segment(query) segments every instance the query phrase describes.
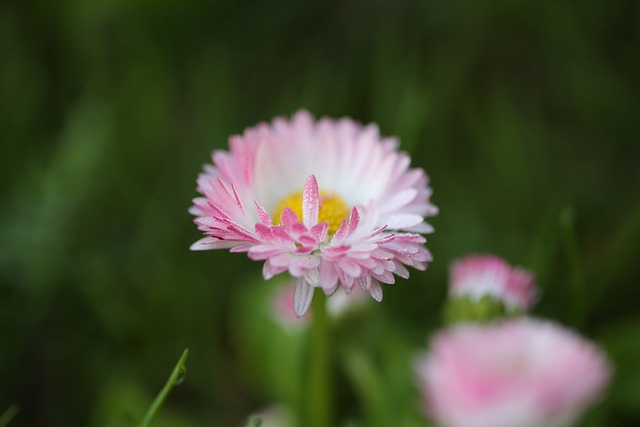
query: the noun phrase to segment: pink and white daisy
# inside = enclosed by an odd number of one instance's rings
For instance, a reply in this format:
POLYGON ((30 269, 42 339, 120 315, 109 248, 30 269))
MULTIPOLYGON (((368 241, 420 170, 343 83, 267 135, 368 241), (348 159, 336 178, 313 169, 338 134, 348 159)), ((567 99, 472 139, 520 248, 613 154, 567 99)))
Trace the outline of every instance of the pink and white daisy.
POLYGON ((504 303, 508 311, 526 311, 533 305, 536 295, 534 274, 521 268, 512 268, 507 262, 500 258, 492 255, 471 255, 453 263, 450 269, 450 295, 455 297, 468 296, 474 300, 478 300, 486 295, 490 296, 504 303))
POLYGON ((204 196, 194 199, 190 212, 197 217, 195 222, 206 237, 191 245, 192 250, 231 248, 231 252, 246 252, 252 260, 264 261, 263 276, 267 279, 286 271, 296 278, 295 311, 299 317, 306 312, 312 300, 314 288, 320 288, 329 296, 341 285, 348 294, 357 284, 379 301, 383 298, 380 283, 395 283, 394 274, 407 279, 409 273, 406 266, 424 270, 432 257, 424 245, 426 241, 422 234, 434 231, 423 219, 437 213, 437 208, 430 202, 431 190, 428 186, 428 177, 422 169, 410 168, 410 156, 397 150, 398 140, 380 136, 376 125, 362 126, 347 118, 336 120, 325 118, 316 121, 307 111, 299 111, 291 120, 276 118, 270 125, 262 123, 230 138, 230 151, 214 151, 212 165, 206 165, 197 180, 199 192, 204 196))
POLYGON ((439 333, 432 341, 429 353, 418 362, 417 367, 425 411, 440 427, 564 427, 572 425, 584 410, 603 390, 610 378, 610 368, 604 355, 597 347, 564 327, 550 322, 525 318, 521 318, 502 323, 485 326, 467 324, 439 333))

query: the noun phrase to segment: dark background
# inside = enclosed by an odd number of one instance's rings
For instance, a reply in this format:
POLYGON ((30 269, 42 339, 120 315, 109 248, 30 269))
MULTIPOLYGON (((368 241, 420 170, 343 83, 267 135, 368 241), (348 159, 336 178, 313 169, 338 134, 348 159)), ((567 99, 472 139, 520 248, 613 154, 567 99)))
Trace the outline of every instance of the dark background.
POLYGON ((185 346, 191 349, 187 381, 174 391, 156 423, 160 426, 237 426, 249 414, 277 401, 294 406, 297 370, 283 370, 278 353, 304 339, 277 330, 255 310, 273 284, 261 284, 259 264, 225 251, 192 253, 187 247, 200 237, 187 211, 195 191, 195 177, 213 149, 226 147, 228 136, 256 123, 305 108, 318 116, 349 116, 361 122, 378 122, 383 135, 397 135, 417 166, 429 172, 440 215, 430 221, 437 229, 427 243, 436 259, 428 270, 385 290, 385 302, 371 306, 361 339, 385 386, 387 408, 377 415, 346 373, 340 373, 340 412, 353 426, 374 425, 387 415, 396 425, 421 426, 409 367, 411 353, 425 348, 427 334, 438 325, 446 289, 448 263, 468 253, 494 253, 536 272, 542 297, 533 314, 564 322, 603 345, 616 365, 616 379, 602 403, 583 422, 590 426, 628 426, 640 423, 640 172, 639 88, 640 62, 640 5, 637 1, 515 2, 505 0, 386 2, 381 1, 271 2, 120 0, 90 1, 3 0, 0 11, 0 412, 14 403, 20 410, 10 426, 130 426, 137 423, 185 346))

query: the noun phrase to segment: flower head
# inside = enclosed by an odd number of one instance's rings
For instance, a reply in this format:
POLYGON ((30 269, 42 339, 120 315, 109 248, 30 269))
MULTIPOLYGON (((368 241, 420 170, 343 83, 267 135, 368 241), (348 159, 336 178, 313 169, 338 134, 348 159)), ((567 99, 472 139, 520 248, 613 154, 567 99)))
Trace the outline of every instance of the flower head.
POLYGON ((536 293, 534 284, 535 278, 531 272, 518 268, 512 268, 507 262, 500 258, 492 255, 471 255, 453 263, 450 270, 450 294, 455 297, 469 296, 472 300, 477 301, 487 295, 505 304, 507 311, 525 311, 530 308, 535 300, 536 293))
POLYGON ((429 353, 418 363, 417 368, 426 411, 441 427, 561 427, 571 425, 602 390, 610 378, 610 370, 605 357, 594 345, 559 325, 541 320, 522 318, 502 323, 485 326, 465 325, 439 333, 432 341, 429 353))
POLYGON ((340 284, 348 294, 355 286, 360 286, 379 302, 382 298, 380 283, 395 283, 394 275, 406 278, 409 274, 405 265, 424 270, 432 257, 424 246, 426 239, 420 234, 432 232, 432 227, 424 222, 424 217, 437 214, 437 208, 431 204, 427 176, 422 169, 410 168, 410 158, 404 153, 396 151, 397 139, 380 137, 376 125, 361 126, 349 119, 332 120, 324 118, 316 122, 310 114, 300 110, 291 120, 276 118, 271 125, 262 124, 230 138, 230 151, 213 152, 213 165, 207 165, 198 179, 198 190, 204 197, 196 198, 190 212, 197 217, 195 222, 206 237, 190 246, 194 250, 230 248, 232 252, 246 252, 252 260, 264 261, 263 274, 266 280, 287 270, 296 279, 295 312, 299 317, 308 310, 316 286, 330 296, 340 284))

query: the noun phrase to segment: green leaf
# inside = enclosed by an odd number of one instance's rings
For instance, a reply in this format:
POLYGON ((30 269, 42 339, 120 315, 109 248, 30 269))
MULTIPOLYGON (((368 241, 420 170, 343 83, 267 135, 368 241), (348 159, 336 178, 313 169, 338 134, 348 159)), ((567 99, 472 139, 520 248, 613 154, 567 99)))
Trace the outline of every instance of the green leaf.
POLYGON ((182 383, 186 375, 186 362, 189 352, 186 348, 173 370, 168 380, 163 388, 153 401, 139 427, 148 427, 158 411, 161 407, 175 385, 178 385, 182 383))

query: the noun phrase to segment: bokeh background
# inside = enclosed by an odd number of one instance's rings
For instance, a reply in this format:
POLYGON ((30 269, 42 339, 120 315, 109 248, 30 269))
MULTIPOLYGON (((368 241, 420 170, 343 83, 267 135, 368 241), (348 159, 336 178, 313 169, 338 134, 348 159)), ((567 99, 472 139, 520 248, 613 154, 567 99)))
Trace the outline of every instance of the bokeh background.
POLYGON ((361 122, 378 122, 383 135, 399 135, 403 149, 413 154, 413 165, 427 169, 441 214, 430 222, 437 228, 427 244, 436 258, 428 270, 385 290, 385 302, 368 306, 366 316, 335 328, 336 342, 357 343, 355 350, 335 355, 339 412, 353 426, 422 426, 410 366, 412 356, 426 347, 427 334, 439 325, 449 262, 468 253, 494 253, 536 272, 542 297, 533 313, 565 323, 604 346, 616 368, 616 377, 604 400, 583 419, 584 426, 631 426, 640 423, 640 128, 640 5, 637 1, 515 2, 502 0, 393 2, 389 1, 264 2, 136 0, 79 1, 3 0, 0 6, 0 412, 14 404, 20 409, 10 426, 132 426, 139 421, 184 348, 191 350, 186 381, 175 389, 157 419, 157 426, 238 426, 251 414, 275 403, 295 405, 304 368, 298 363, 305 332, 284 330, 270 319, 267 301, 277 283, 262 283, 259 265, 238 254, 187 251, 199 235, 187 210, 195 193, 195 177, 214 149, 226 147, 228 136, 256 123, 305 108, 318 116, 349 116, 361 122))

